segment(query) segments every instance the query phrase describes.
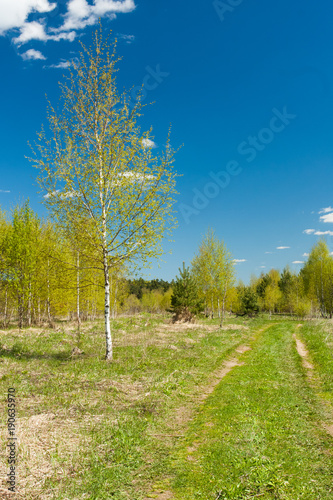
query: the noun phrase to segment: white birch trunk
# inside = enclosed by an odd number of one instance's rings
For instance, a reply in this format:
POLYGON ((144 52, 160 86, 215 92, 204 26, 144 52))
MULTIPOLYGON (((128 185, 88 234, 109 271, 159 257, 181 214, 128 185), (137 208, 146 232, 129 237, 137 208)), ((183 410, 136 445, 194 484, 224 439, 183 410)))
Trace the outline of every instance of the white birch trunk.
POLYGON ((79 270, 80 262, 79 258, 80 260, 79 252, 77 252, 77 312, 77 327, 78 335, 80 335, 80 327, 81 323, 80 318, 80 272, 79 270))
POLYGON ((105 180, 103 168, 103 156, 101 152, 101 146, 97 128, 96 127, 95 132, 96 141, 98 146, 100 167, 99 174, 99 187, 100 191, 99 193, 102 215, 103 239, 103 263, 104 271, 105 293, 105 308, 104 312, 105 320, 106 353, 105 359, 109 361, 113 360, 113 351, 110 321, 110 295, 109 272, 108 250, 107 243, 107 218, 104 194, 105 184, 105 180))
POLYGON ((111 333, 110 320, 110 293, 109 274, 109 270, 106 250, 104 250, 104 266, 105 288, 105 309, 104 313, 105 319, 105 325, 106 347, 106 353, 105 360, 113 360, 113 350, 111 333))
POLYGON ((114 294, 113 311, 113 319, 115 319, 117 315, 117 297, 118 287, 118 283, 117 280, 114 289, 114 294))
POLYGON ((29 327, 31 326, 31 322, 32 306, 32 295, 31 286, 31 282, 29 282, 29 288, 28 303, 27 320, 28 325, 29 327))
POLYGON ((222 328, 224 320, 225 312, 225 294, 224 294, 222 302, 222 307, 220 319, 220 328, 222 328))
POLYGON ((49 258, 47 261, 47 317, 50 324, 51 322, 50 303, 50 288, 49 271, 49 258))
POLYGON ((8 300, 8 289, 7 291, 8 285, 6 285, 5 296, 5 302, 4 319, 4 327, 8 326, 7 325, 7 316, 8 300))
POLYGON ((41 315, 40 300, 40 296, 38 299, 38 325, 42 324, 41 323, 41 315))

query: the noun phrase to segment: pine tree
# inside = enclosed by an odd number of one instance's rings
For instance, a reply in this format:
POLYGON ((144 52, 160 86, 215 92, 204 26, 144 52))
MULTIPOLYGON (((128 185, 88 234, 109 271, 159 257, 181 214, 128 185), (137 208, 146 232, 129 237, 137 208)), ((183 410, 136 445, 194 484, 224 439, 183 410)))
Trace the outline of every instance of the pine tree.
POLYGON ((188 267, 186 269, 184 261, 183 264, 183 269, 179 268, 179 276, 177 276, 173 289, 173 293, 171 299, 171 309, 175 314, 174 321, 181 319, 186 321, 190 321, 193 319, 193 315, 203 310, 203 304, 198 295, 198 290, 195 281, 192 276, 188 267))
POLYGON ((241 298, 241 302, 239 315, 247 315, 250 317, 252 317, 259 313, 258 297, 256 293, 249 287, 244 287, 240 294, 241 298))

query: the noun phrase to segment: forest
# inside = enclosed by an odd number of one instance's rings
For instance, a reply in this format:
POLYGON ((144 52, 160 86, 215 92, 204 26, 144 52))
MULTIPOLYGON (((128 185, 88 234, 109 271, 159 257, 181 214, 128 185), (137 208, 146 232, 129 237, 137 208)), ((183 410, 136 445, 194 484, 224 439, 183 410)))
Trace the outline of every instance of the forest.
MULTIPOLYGON (((281 271, 273 269, 258 276, 252 276, 248 285, 236 281, 235 263, 224 242, 218 239, 213 230, 208 230, 188 268, 180 269, 180 275, 169 282, 159 279, 147 280, 131 276, 125 266, 114 268, 110 275, 110 295, 111 315, 114 320, 119 314, 135 314, 140 312, 159 313, 175 312, 185 308, 192 314, 223 318, 226 313, 242 316, 253 316, 259 313, 280 314, 304 318, 331 318, 333 311, 333 259, 324 240, 319 241, 312 249, 306 262, 298 273, 292 272, 288 266, 281 271)), ((89 253, 83 244, 68 236, 54 223, 40 219, 27 202, 20 206, 16 206, 10 214, 1 211, 0 220, 0 300, 1 325, 6 328, 12 323, 22 327, 47 323, 50 327, 58 320, 76 321, 79 329, 81 322, 102 318, 104 310, 104 286, 102 269, 97 268, 95 254, 89 253)))

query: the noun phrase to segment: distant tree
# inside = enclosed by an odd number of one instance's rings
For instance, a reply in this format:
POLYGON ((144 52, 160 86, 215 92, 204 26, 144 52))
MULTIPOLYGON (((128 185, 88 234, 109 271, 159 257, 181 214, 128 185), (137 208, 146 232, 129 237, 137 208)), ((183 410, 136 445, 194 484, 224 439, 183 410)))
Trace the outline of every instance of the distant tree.
POLYGON ((171 286, 164 294, 161 301, 161 306, 163 311, 169 311, 171 307, 171 300, 172 294, 173 292, 171 286))
POLYGON ((129 294, 134 294, 140 300, 142 297, 144 287, 145 288, 147 288, 147 284, 143 278, 138 278, 140 279, 134 279, 130 280, 130 279, 127 281, 129 294))
POLYGON ((279 287, 280 277, 280 272, 272 268, 267 274, 262 274, 259 280, 256 285, 255 290, 258 296, 260 308, 267 311, 271 314, 275 309, 279 305, 282 298, 282 294, 279 287))
POLYGON ((3 314, 3 318, 2 323, 5 328, 8 322, 9 314, 9 305, 11 301, 11 279, 12 279, 10 270, 8 268, 8 247, 7 249, 8 234, 10 230, 10 224, 4 211, 0 210, 0 299, 2 307, 3 314))
POLYGON ((269 312, 270 318, 273 311, 274 312, 282 296, 282 293, 276 283, 272 282, 271 284, 266 287, 264 296, 263 301, 265 309, 269 311, 269 312))
POLYGON ((21 206, 16 206, 13 211, 12 216, 12 223, 3 242, 3 255, 6 265, 7 282, 17 299, 18 322, 20 328, 25 325, 31 326, 32 318, 33 304, 38 284, 36 279, 39 263, 41 243, 41 221, 29 206, 29 200, 21 206))
POLYGON ((320 240, 312 249, 306 263, 303 267, 300 273, 303 280, 306 296, 311 299, 316 299, 320 307, 321 315, 324 317, 328 316, 332 318, 333 312, 333 259, 330 255, 329 249, 326 242, 324 240, 320 240))
POLYGON ((220 326, 222 326, 225 313, 225 305, 228 291, 232 288, 235 280, 235 274, 234 263, 230 253, 227 249, 223 241, 219 240, 212 229, 209 229, 201 244, 200 244, 198 253, 194 258, 192 262, 192 271, 203 297, 206 302, 210 302, 212 316, 215 302, 217 306, 220 319, 220 326))
POLYGON ((258 297, 256 293, 249 287, 245 287, 239 291, 240 299, 240 305, 238 313, 240 315, 246 315, 252 317, 258 314, 259 310, 258 297))
POLYGON ((311 313, 312 305, 311 300, 306 297, 300 297, 293 305, 293 312, 298 318, 302 319, 307 316, 311 313))
POLYGON ((123 306, 123 310, 127 313, 132 314, 136 314, 141 311, 142 307, 141 303, 137 296, 135 294, 131 294, 125 298, 123 306))
POLYGON ((278 283, 279 288, 282 294, 281 303, 282 309, 287 312, 292 313, 291 306, 291 295, 293 287, 293 281, 295 277, 295 274, 291 272, 289 266, 286 266, 283 270, 281 274, 280 279, 278 283))
POLYGON ((144 289, 150 291, 154 290, 158 290, 164 293, 170 288, 170 283, 161 279, 145 280, 142 278, 137 279, 132 279, 127 280, 129 293, 135 294, 141 301, 144 289))
POLYGON ((268 274, 262 274, 260 277, 258 282, 256 286, 256 292, 259 297, 264 298, 265 294, 266 287, 270 285, 272 283, 272 279, 270 275, 268 274))
POLYGON ((191 320, 194 314, 196 314, 203 310, 203 303, 199 296, 198 289, 195 281, 188 268, 185 267, 185 263, 183 263, 183 268, 179 270, 179 276, 177 276, 173 288, 173 292, 171 298, 171 308, 175 315, 175 320, 183 318, 187 321, 191 320))

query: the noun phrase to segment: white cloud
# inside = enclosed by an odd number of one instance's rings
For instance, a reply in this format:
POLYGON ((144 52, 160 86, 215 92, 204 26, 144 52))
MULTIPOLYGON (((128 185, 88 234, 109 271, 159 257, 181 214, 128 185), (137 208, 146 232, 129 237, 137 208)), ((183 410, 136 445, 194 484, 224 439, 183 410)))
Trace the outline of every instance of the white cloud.
POLYGON ((76 33, 75 31, 71 31, 67 33, 60 33, 56 35, 48 35, 48 40, 57 41, 63 40, 72 41, 76 38, 76 33))
POLYGON ((65 199, 70 198, 79 197, 83 196, 79 193, 74 191, 70 191, 63 194, 62 195, 60 190, 55 190, 57 191, 50 192, 43 196, 46 199, 53 197, 57 197, 57 196, 61 199, 65 199))
POLYGON ((81 19, 82 19, 89 16, 90 12, 90 5, 88 4, 86 0, 70 0, 68 7, 67 16, 70 16, 74 18, 81 19))
POLYGON ((302 232, 309 235, 311 235, 309 234, 315 233, 315 229, 307 229, 302 232))
POLYGON ((333 213, 328 213, 320 217, 320 220, 325 223, 333 223, 333 213))
POLYGON ((44 25, 36 21, 28 23, 24 23, 21 28, 21 32, 19 37, 15 38, 14 41, 17 44, 22 44, 27 42, 31 40, 35 40, 46 41, 47 39, 47 35, 45 31, 44 25))
POLYGON ((4 190, 0 189, 0 193, 10 193, 10 191, 8 190, 4 190))
POLYGON ((304 261, 294 261, 291 263, 296 264, 304 264, 304 261))
POLYGON ((266 250, 265 254, 273 254, 273 252, 267 251, 266 250))
POLYGON ((30 13, 33 12, 46 13, 52 11, 56 7, 56 3, 50 3, 46 0, 1 0, 0 5, 0 34, 3 34, 10 29, 23 27, 30 13))
POLYGON ((319 210, 319 214, 323 214, 321 213, 325 214, 331 212, 333 212, 333 208, 331 207, 325 207, 327 208, 323 208, 320 212, 319 210))
POLYGON ((70 65, 71 64, 67 61, 63 60, 56 64, 52 64, 44 67, 50 68, 57 69, 68 69, 70 65))
POLYGON ((310 256, 309 255, 308 253, 305 253, 301 256, 306 257, 310 256))
POLYGON ((46 33, 44 25, 38 22, 34 21, 29 23, 26 23, 22 26, 20 36, 13 39, 15 44, 20 45, 32 40, 43 41, 45 42, 50 40, 55 41, 65 40, 72 41, 76 38, 76 32, 72 31, 64 33, 53 34, 48 34, 46 33))
POLYGON ((276 249, 280 250, 289 249, 291 248, 288 246, 278 246, 280 247, 276 247, 276 249))
POLYGON ((328 235, 333 236, 333 231, 317 231, 313 234, 320 236, 324 235, 328 235))
POLYGON ((125 0, 121 1, 107 0, 95 0, 94 12, 98 16, 102 16, 109 13, 127 13, 133 11, 135 8, 134 0, 125 0))
MULTIPOLYGON (((57 5, 56 1, 52 3, 47 0, 0 0, 0 35, 4 35, 8 30, 15 29, 20 29, 19 36, 14 37, 14 42, 19 45, 26 43, 31 40, 44 41, 58 41, 62 40, 73 41, 76 36, 76 30, 82 29, 89 25, 97 23, 99 18, 106 17, 110 19, 115 18, 118 13, 128 13, 134 10, 136 7, 134 0, 93 0, 92 5, 85 0, 69 0, 67 4, 67 11, 63 18, 63 25, 57 28, 51 28, 47 26, 47 20, 45 14, 55 9, 57 5), (36 12, 41 15, 39 20, 28 22, 29 16, 32 12, 36 12)), ((129 44, 134 40, 134 35, 121 35, 129 44)))
POLYGON ((82 29, 90 24, 95 24, 96 20, 92 13, 92 7, 84 0, 70 0, 68 4, 68 8, 67 12, 65 16, 65 21, 63 25, 59 30, 64 31, 75 29, 82 29))
POLYGON ((156 148, 157 146, 155 142, 147 138, 143 138, 142 140, 142 144, 144 148, 156 148))
POLYGON ((29 50, 22 54, 21 53, 21 57, 25 60, 46 60, 46 58, 40 51, 33 49, 29 49, 29 50))
POLYGON ((117 37, 123 40, 128 44, 134 43, 135 37, 134 35, 118 34, 117 37))
POLYGON ((259 267, 261 268, 262 269, 266 268, 267 267, 263 265, 259 267))
POLYGON ((240 263, 246 262, 248 260, 244 259, 234 259, 233 261, 235 264, 240 263))
MULTIPOLYGON (((149 185, 151 180, 155 179, 155 175, 143 174, 137 172, 127 171, 128 172, 119 173, 117 177, 129 179, 129 184, 138 184, 145 185, 143 184, 149 185)), ((124 187, 124 182, 121 182, 121 180, 115 180, 110 183, 110 186, 120 186, 124 187)))
POLYGON ((50 198, 51 197, 56 196, 59 192, 60 194, 60 190, 56 190, 56 191, 51 192, 44 195, 43 197, 46 199, 50 198))
POLYGON ((146 179, 151 180, 155 178, 155 176, 151 175, 143 174, 129 171, 121 174, 119 175, 126 178, 132 178, 135 180, 141 180, 146 179))
POLYGON ((65 17, 64 24, 57 31, 66 31, 74 29, 76 30, 85 28, 86 26, 95 24, 98 20, 98 18, 106 16, 110 19, 115 18, 117 13, 128 13, 132 11, 136 8, 134 0, 125 0, 121 1, 107 0, 94 0, 93 5, 89 5, 86 0, 69 0, 68 9, 65 17))

